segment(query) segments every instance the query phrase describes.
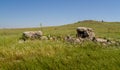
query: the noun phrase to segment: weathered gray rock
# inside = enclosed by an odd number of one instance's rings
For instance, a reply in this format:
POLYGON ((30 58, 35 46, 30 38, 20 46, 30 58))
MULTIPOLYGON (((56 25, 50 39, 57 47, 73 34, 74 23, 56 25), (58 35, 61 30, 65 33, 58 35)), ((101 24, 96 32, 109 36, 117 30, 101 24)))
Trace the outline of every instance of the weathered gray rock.
POLYGON ((82 39, 78 38, 74 38, 70 36, 67 36, 67 38, 66 36, 64 40, 70 43, 75 43, 73 44, 80 43, 82 42, 82 39))
POLYGON ((42 31, 25 31, 27 32, 23 32, 22 38, 24 41, 28 39, 34 40, 35 39, 40 39, 41 38, 43 34, 42 31))
POLYGON ((84 39, 87 38, 91 40, 95 37, 95 34, 92 28, 84 27, 77 27, 76 32, 77 30, 77 35, 76 36, 84 39))

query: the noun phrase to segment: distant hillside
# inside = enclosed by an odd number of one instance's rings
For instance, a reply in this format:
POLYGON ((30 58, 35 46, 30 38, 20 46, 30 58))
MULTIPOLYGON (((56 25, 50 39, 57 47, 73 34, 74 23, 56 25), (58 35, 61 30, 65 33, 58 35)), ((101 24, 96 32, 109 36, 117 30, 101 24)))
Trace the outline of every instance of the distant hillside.
POLYGON ((78 23, 81 22, 106 22, 103 20, 99 21, 95 20, 85 20, 81 21, 78 21, 78 23))
POLYGON ((42 30, 45 36, 46 35, 50 34, 53 35, 64 35, 64 36, 69 34, 75 36, 76 32, 76 28, 79 27, 88 27, 93 28, 95 33, 97 37, 105 37, 109 38, 120 39, 120 22, 105 22, 90 20, 83 20, 85 21, 80 21, 73 23, 65 25, 57 26, 44 27, 40 28, 26 28, 12 29, 14 30, 8 29, 2 29, 1 28, 0 33, 3 32, 5 33, 6 31, 6 34, 11 35, 13 33, 17 34, 18 32, 20 34, 25 31, 31 31, 38 30, 42 30))

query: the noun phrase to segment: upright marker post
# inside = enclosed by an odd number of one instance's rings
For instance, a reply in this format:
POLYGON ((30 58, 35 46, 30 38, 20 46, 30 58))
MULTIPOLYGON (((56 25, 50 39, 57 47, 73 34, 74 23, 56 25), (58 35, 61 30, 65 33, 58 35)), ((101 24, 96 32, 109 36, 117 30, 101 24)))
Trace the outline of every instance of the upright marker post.
POLYGON ((40 23, 40 29, 42 32, 42 23, 40 23))

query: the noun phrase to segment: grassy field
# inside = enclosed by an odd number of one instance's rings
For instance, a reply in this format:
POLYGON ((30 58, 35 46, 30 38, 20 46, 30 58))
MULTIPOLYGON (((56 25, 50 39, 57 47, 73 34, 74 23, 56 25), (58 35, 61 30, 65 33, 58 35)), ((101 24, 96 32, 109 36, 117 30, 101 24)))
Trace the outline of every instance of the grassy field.
MULTIPOLYGON (((42 28, 25 28, 21 29, 0 29, 0 70, 119 70, 120 68, 120 46, 118 45, 111 45, 105 46, 91 42, 86 42, 82 44, 73 44, 62 41, 41 40, 36 40, 32 41, 28 40, 27 42, 23 43, 19 43, 19 39, 24 31, 30 31, 39 30, 42 28)), ((118 22, 108 22, 88 21, 80 21, 82 22, 78 22, 66 25, 50 27, 43 27, 42 30, 45 36, 46 35, 59 36, 63 36, 63 37, 69 34, 73 36, 75 36, 76 32, 76 27, 82 26, 86 27, 90 27, 93 28, 95 33, 97 37, 109 38, 111 40, 120 40, 120 23, 118 22)))

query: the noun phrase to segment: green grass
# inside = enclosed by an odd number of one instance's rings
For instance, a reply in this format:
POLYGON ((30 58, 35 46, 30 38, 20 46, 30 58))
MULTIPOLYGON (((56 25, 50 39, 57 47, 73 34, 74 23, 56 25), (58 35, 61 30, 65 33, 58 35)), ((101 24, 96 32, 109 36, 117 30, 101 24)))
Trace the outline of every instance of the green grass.
MULTIPOLYGON (((40 30, 40 28, 25 28, 23 29, 0 29, 0 70, 119 70, 120 68, 120 46, 112 45, 105 46, 98 44, 97 44, 90 42, 86 42, 82 44, 73 44, 62 41, 39 40, 30 41, 30 40, 24 43, 19 43, 19 39, 24 31, 29 31, 40 30)), ((94 29, 95 32, 97 37, 104 37, 109 38, 112 40, 120 40, 120 23, 116 22, 102 22, 90 21, 84 22, 86 21, 82 22, 79 22, 71 24, 61 26, 53 27, 43 27, 42 30, 44 33, 44 35, 48 35, 50 34, 54 36, 63 36, 63 37, 69 34, 75 36, 76 32, 76 27, 82 26, 86 27, 90 27, 94 29)))

